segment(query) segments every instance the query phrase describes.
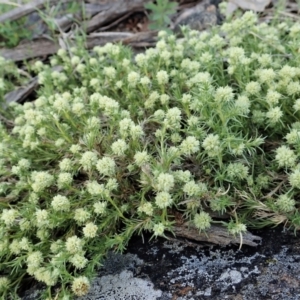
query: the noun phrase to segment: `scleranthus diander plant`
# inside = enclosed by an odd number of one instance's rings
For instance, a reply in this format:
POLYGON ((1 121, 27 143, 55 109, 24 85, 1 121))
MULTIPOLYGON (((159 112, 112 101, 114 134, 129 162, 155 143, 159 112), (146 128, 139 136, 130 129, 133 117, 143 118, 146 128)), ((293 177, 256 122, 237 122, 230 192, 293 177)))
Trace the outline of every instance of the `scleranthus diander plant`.
POLYGON ((226 225, 230 234, 241 235, 250 227, 259 227, 283 223, 299 230, 300 148, 300 23, 288 26, 284 23, 272 26, 264 23, 258 24, 256 15, 248 11, 242 18, 201 33, 184 28, 182 40, 161 31, 156 47, 136 56, 126 46, 109 44, 102 47, 94 47, 92 54, 78 46, 67 51, 61 48, 51 60, 51 66, 62 65, 61 73, 38 61, 32 68, 38 73, 40 87, 36 101, 22 105, 11 103, 6 114, 13 116, 14 126, 0 125, 0 164, 0 259, 0 295, 7 299, 17 294, 23 280, 32 277, 47 287, 42 299, 70 299, 87 294, 96 271, 109 249, 123 251, 133 234, 149 230, 154 236, 165 236, 166 232, 171 232, 175 222, 174 211, 180 211, 188 223, 202 231, 208 230, 214 221, 226 225), (227 221, 218 221, 217 214, 227 217, 227 221))

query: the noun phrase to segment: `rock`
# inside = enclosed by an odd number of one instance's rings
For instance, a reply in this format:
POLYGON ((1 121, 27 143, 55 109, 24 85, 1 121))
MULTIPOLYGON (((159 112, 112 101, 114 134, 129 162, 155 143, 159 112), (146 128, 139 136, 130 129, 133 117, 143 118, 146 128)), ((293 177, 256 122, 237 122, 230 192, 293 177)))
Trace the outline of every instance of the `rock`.
POLYGON ((206 0, 193 7, 189 9, 184 10, 177 18, 174 23, 174 30, 176 33, 180 33, 180 26, 188 26, 192 29, 201 31, 206 29, 212 26, 217 24, 219 18, 216 5, 212 4, 207 0, 206 0))
MULTIPOLYGON (((300 296, 299 280, 300 276, 300 256, 299 251, 300 243, 299 239, 290 233, 282 232, 282 228, 258 230, 254 233, 262 237, 262 243, 255 248, 244 245, 240 251, 237 246, 205 246, 201 243, 188 244, 182 241, 159 239, 149 241, 150 236, 144 236, 145 243, 140 237, 134 237, 129 245, 127 253, 123 254, 109 253, 103 266, 99 271, 97 276, 88 295, 74 300, 121 300, 125 299, 148 300, 200 300, 204 299, 211 300, 221 299, 242 300, 272 299, 299 300, 300 296)), ((37 288, 26 295, 22 300, 37 300, 37 288)))

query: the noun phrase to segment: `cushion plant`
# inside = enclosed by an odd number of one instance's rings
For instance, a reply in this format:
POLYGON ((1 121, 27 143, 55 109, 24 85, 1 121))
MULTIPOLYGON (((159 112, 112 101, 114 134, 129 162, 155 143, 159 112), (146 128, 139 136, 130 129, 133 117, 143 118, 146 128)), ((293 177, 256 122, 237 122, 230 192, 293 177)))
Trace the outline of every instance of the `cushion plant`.
MULTIPOLYGON (((38 75, 40 85, 35 101, 23 105, 12 103, 6 109, 6 117, 13 121, 13 125, 2 122, 0 129, 0 271, 0 295, 6 299, 16 297, 19 287, 26 278, 32 277, 47 287, 42 299, 72 299, 73 295, 82 296, 88 292, 93 277, 109 248, 122 251, 133 234, 149 230, 155 236, 165 236, 166 231, 172 232, 175 211, 181 212, 184 218, 201 231, 205 231, 215 222, 220 222, 228 228, 229 234, 241 235, 250 227, 255 228, 283 223, 297 230, 300 225, 299 201, 300 191, 300 23, 259 24, 254 13, 246 12, 243 17, 202 33, 183 28, 183 39, 160 31, 156 47, 135 56, 130 49, 122 45, 107 44, 102 47, 94 47, 92 54, 79 45, 67 51, 62 49, 50 60, 51 66, 38 61, 32 68, 38 75), (212 216, 209 211, 230 216, 224 221, 212 216), (52 69, 58 65, 63 67, 61 72, 52 69)), ((4 73, 0 82, 0 96, 4 94, 7 77, 4 73)), ((10 62, 0 60, 2 73, 10 62)))

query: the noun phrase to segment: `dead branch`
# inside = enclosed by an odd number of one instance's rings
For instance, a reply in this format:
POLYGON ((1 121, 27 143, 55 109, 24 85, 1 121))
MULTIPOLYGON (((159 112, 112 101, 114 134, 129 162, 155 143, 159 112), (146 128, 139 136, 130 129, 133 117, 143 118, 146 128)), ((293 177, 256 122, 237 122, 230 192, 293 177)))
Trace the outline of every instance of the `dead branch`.
POLYGON ((73 0, 36 0, 20 6, 5 13, 0 15, 0 23, 3 23, 9 21, 14 21, 35 11, 42 8, 47 4, 52 3, 56 3, 60 1, 62 3, 70 2, 73 0))
POLYGON ((32 41, 20 44, 16 47, 11 49, 9 48, 1 48, 0 51, 0 56, 4 57, 5 59, 9 59, 15 61, 22 61, 27 59, 49 55, 56 53, 59 48, 59 46, 52 41, 47 39, 41 38, 42 39, 37 39, 32 41))
POLYGON ((140 10, 144 10, 144 4, 149 1, 147 0, 115 0, 109 2, 110 6, 105 9, 97 14, 90 20, 84 23, 82 26, 86 31, 87 32, 91 32, 110 22, 115 20, 123 15, 129 13, 127 12, 132 12, 140 10))
MULTIPOLYGON (((29 81, 26 86, 20 87, 17 89, 8 93, 4 96, 4 100, 8 103, 13 102, 21 102, 25 100, 38 86, 38 77, 36 76, 29 81)), ((63 69, 62 66, 56 66, 52 68, 53 72, 54 70, 59 72, 63 69)))
MULTIPOLYGON (((141 47, 152 46, 155 41, 156 32, 144 32, 133 34, 134 33, 118 32, 101 32, 99 33, 93 33, 88 36, 86 40, 86 47, 90 49, 96 46, 104 45, 109 42, 118 42, 135 47, 141 47)), ((48 39, 41 38, 25 43, 23 43, 12 49, 8 48, 0 48, 0 56, 13 61, 22 61, 28 59, 50 55, 56 53, 60 47, 59 45, 48 39)), ((75 38, 70 38, 70 44, 75 43, 75 38)))
POLYGON ((37 76, 31 80, 28 83, 25 87, 21 87, 15 90, 8 93, 4 96, 4 100, 8 103, 13 102, 21 102, 27 98, 29 94, 37 88, 38 84, 37 76))
MULTIPOLYGON (((200 232, 196 227, 186 222, 182 224, 177 224, 173 227, 173 231, 176 236, 186 238, 200 242, 204 242, 216 244, 225 246, 231 244, 240 244, 241 241, 240 236, 234 236, 229 234, 226 228, 217 225, 213 225, 205 232, 200 232)), ((258 236, 253 235, 249 232, 243 233, 243 244, 251 246, 257 246, 262 239, 258 236)))

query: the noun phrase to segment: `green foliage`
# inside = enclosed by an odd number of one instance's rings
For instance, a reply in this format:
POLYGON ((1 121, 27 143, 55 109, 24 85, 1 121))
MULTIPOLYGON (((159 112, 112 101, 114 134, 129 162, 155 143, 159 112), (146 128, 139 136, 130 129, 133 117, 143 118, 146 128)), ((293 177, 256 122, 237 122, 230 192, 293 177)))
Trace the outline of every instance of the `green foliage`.
MULTIPOLYGON (((50 2, 46 3, 44 9, 42 10, 37 10, 39 14, 40 17, 47 26, 50 32, 51 32, 51 36, 55 37, 59 31, 61 34, 60 30, 61 30, 57 24, 56 19, 62 16, 62 15, 73 14, 79 13, 83 8, 82 3, 76 1, 72 1, 65 3, 58 1, 55 6, 56 7, 52 7, 50 2)), ((80 13, 85 14, 84 10, 80 13)), ((76 21, 75 19, 74 22, 76 21)))
MULTIPOLYGON (((32 38, 31 26, 28 25, 27 17, 23 17, 15 21, 8 21, 0 24, 0 47, 5 47, 12 48, 18 45, 20 41, 32 38)), ((54 8, 50 7, 50 3, 46 3, 46 6, 44 10, 37 10, 41 18, 47 25, 51 33, 51 36, 55 37, 56 33, 59 29, 55 20, 59 15, 62 9, 62 3, 58 2, 54 8)), ((64 4, 64 13, 66 14, 79 12, 81 8, 79 2, 71 2, 64 4)), ((16 7, 11 4, 0 4, 0 14, 4 13, 11 10, 16 7)))
POLYGON ((149 26, 150 29, 157 30, 163 30, 161 29, 167 30, 167 27, 170 23, 170 15, 176 13, 176 9, 178 5, 179 4, 175 2, 171 2, 168 0, 157 0, 155 5, 153 2, 147 3, 144 6, 146 9, 151 10, 151 14, 149 16, 150 21, 152 21, 152 22, 149 26))
MULTIPOLYGON (((133 234, 149 230, 154 236, 164 236, 166 232, 171 232, 175 221, 174 211, 180 211, 190 225, 204 231, 219 219, 208 214, 211 210, 228 219, 222 222, 230 234, 242 237, 247 228, 283 224, 298 230, 300 225, 299 201, 300 193, 300 23, 258 24, 256 14, 247 11, 242 18, 201 33, 183 28, 184 38, 180 39, 161 30, 156 47, 136 56, 125 46, 108 44, 102 47, 95 47, 91 53, 82 48, 83 42, 68 52, 62 48, 50 59, 51 67, 37 61, 32 69, 38 74, 40 86, 36 100, 31 103, 9 105, 6 112, 13 116, 14 128, 0 125, 0 295, 4 300, 16 294, 24 279, 32 277, 45 284, 46 290, 41 299, 53 296, 64 300, 87 293, 96 270, 110 248, 122 252, 133 234), (52 66, 63 65, 62 72, 53 71, 52 66), (57 295, 55 293, 57 285, 62 286, 57 295)), ((0 71, 7 71, 5 60, 0 60, 0 71)))
POLYGON ((18 87, 22 86, 24 83, 28 81, 28 74, 25 72, 21 70, 11 61, 7 60, 2 57, 0 57, 0 110, 0 115, 4 115, 8 118, 13 118, 13 115, 10 114, 9 110, 6 110, 4 98, 5 94, 13 90, 18 87))
MULTIPOLYGON (((9 21, 2 23, 0 23, 0 46, 7 47, 11 48, 17 46, 19 42, 23 39, 26 39, 31 37, 31 33, 25 28, 24 27, 25 22, 25 18, 22 18, 19 20, 11 22, 9 21)), ((12 6, 7 4, 1 4, 0 2, 0 14, 4 13, 12 9, 12 6)))
POLYGON ((17 46, 22 39, 27 39, 31 37, 30 31, 29 33, 27 29, 24 29, 24 24, 21 20, 17 22, 5 22, 1 24, 0 25, 0 46, 2 46, 10 48, 17 46))

